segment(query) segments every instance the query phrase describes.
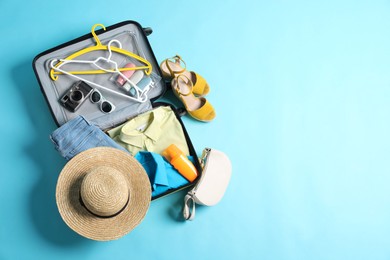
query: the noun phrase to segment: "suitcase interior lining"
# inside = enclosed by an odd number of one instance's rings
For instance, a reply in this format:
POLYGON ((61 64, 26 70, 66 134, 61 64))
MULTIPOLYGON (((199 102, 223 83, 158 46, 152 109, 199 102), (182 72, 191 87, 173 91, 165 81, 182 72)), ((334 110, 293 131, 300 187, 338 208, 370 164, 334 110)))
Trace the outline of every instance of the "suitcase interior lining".
MULTIPOLYGON (((39 56, 34 63, 36 72, 41 82, 41 86, 54 116, 58 124, 61 125, 81 114, 102 129, 106 129, 115 126, 136 115, 152 109, 152 105, 149 99, 155 99, 164 93, 165 89, 165 85, 158 71, 158 65, 152 53, 144 50, 148 50, 149 46, 141 27, 131 23, 104 32, 98 35, 99 39, 103 44, 107 45, 110 40, 115 39, 119 40, 122 44, 122 48, 134 53, 148 60, 152 65, 152 72, 151 77, 156 86, 150 90, 148 94, 149 100, 143 103, 131 100, 114 94, 103 89, 98 89, 106 99, 112 102, 116 108, 111 114, 105 114, 100 111, 98 105, 86 100, 77 111, 73 113, 65 108, 60 104, 59 100, 71 87, 78 80, 67 75, 60 75, 56 81, 52 80, 49 75, 50 67, 50 62, 54 59, 62 59, 79 50, 96 44, 92 36, 88 38, 54 50, 39 56)), ((118 92, 124 93, 126 92, 114 83, 118 75, 107 73, 108 74, 85 75, 78 75, 81 77, 91 81, 95 82, 118 92)), ((116 61, 120 67, 131 61, 139 65, 143 65, 142 63, 118 53, 112 52, 112 60, 116 61)), ((76 59, 85 60, 93 60, 100 56, 107 57, 109 51, 95 51, 80 56, 76 59)), ((68 71, 86 69, 86 65, 74 64, 67 64, 62 67, 68 71)))

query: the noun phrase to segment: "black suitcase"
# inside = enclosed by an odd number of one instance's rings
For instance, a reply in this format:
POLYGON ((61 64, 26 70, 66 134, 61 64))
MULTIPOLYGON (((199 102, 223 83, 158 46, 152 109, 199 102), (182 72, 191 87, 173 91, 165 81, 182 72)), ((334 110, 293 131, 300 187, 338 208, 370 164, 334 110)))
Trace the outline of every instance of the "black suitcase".
MULTIPOLYGON (((139 23, 132 21, 125 21, 106 28, 99 24, 93 26, 90 33, 43 52, 36 56, 32 63, 35 74, 56 124, 60 126, 77 116, 81 115, 104 131, 108 130, 158 106, 170 106, 181 125, 185 136, 190 154, 194 158, 198 157, 180 116, 179 111, 169 104, 155 101, 165 93, 167 86, 163 78, 157 61, 147 38, 153 31, 149 28, 142 28, 139 23), (108 59, 120 69, 124 68, 130 61, 137 66, 135 71, 141 71, 152 78, 152 83, 147 85, 144 89, 129 87, 134 92, 129 95, 118 92, 117 75, 111 73, 112 68, 105 68, 100 62, 108 59), (96 109, 96 105, 89 102, 71 102, 79 99, 76 95, 69 97, 68 93, 76 88, 84 94, 81 98, 85 99, 90 94, 88 89, 84 90, 80 84, 80 79, 103 94, 105 99, 114 104, 115 110, 109 114, 96 109), (80 74, 81 68, 92 64, 82 63, 86 61, 95 62, 99 67, 95 66, 91 74, 80 74), (63 68, 72 64, 72 72, 63 68), (78 52, 87 48, 87 52, 78 52), (96 30, 99 26, 103 29, 96 30)), ((153 200, 191 186, 197 182, 195 181, 177 189, 171 190, 152 198, 153 200)), ((194 164, 199 174, 198 180, 201 174, 201 166, 196 158, 194 164)), ((120 72, 124 73, 126 69, 120 72)))

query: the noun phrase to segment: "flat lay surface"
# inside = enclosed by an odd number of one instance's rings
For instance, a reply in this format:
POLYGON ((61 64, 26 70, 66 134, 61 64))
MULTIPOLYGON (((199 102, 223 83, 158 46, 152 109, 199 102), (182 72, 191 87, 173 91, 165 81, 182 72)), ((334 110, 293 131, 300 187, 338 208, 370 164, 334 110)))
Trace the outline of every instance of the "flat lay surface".
MULTIPOLYGON (((307 1, 197 1, 191 4, 178 1, 92 1, 29 1, 22 4, 15 1, 3 0, 0 4, 0 28, 2 33, 0 70, 3 116, 0 129, 1 159, 0 201, 2 206, 0 217, 0 259, 390 259, 390 220, 389 186, 390 178, 390 122, 390 1, 329 1, 318 3, 307 1), (55 149, 48 136, 57 128, 32 69, 32 61, 37 54, 90 32, 92 24, 101 23, 108 26, 127 20, 137 21, 144 27, 151 27, 154 31, 148 38, 158 62, 178 54, 182 56, 188 68, 202 75, 211 87, 206 97, 215 109, 216 117, 210 122, 200 122, 187 115, 182 118, 199 157, 205 147, 215 148, 227 154, 233 163, 232 179, 220 203, 212 207, 198 206, 194 220, 185 222, 180 217, 186 190, 152 201, 144 220, 130 233, 118 240, 107 242, 98 242, 86 239, 71 230, 62 219, 56 204, 56 185, 59 174, 66 161, 55 149)), ((184 104, 169 90, 162 99, 180 107, 184 104)))

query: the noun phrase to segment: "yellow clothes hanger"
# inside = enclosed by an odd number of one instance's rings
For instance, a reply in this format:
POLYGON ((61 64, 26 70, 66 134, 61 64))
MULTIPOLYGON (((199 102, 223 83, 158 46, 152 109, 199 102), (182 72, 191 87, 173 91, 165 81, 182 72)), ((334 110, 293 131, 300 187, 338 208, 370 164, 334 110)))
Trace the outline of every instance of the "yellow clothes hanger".
MULTIPOLYGON (((152 71, 152 66, 149 61, 133 53, 123 49, 111 45, 110 49, 114 52, 120 53, 133 58, 145 64, 147 66, 141 66, 129 68, 120 68, 117 70, 121 71, 136 70, 144 69, 146 75, 150 75, 152 71)), ((99 26, 106 30, 105 26, 101 24, 95 24, 91 30, 92 35, 96 42, 96 45, 85 48, 76 52, 64 59, 65 60, 71 60, 77 57, 90 52, 100 50, 108 50, 108 45, 103 45, 98 37, 95 32, 95 28, 99 26)), ((84 71, 69 71, 68 74, 98 74, 109 73, 104 70, 86 70, 84 71)), ((52 68, 50 71, 50 76, 53 81, 57 80, 59 74, 65 74, 60 71, 56 71, 52 68)), ((59 61, 54 67, 57 67, 64 62, 59 61)))

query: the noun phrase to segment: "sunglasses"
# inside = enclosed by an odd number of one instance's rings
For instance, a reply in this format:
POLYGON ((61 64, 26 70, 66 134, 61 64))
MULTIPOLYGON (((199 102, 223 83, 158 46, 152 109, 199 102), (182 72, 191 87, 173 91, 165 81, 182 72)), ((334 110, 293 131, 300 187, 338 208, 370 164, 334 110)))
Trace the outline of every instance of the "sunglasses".
POLYGON ((110 113, 115 110, 115 106, 109 101, 104 98, 100 92, 96 89, 94 89, 90 96, 90 101, 93 103, 97 103, 99 106, 100 110, 104 113, 110 113))

